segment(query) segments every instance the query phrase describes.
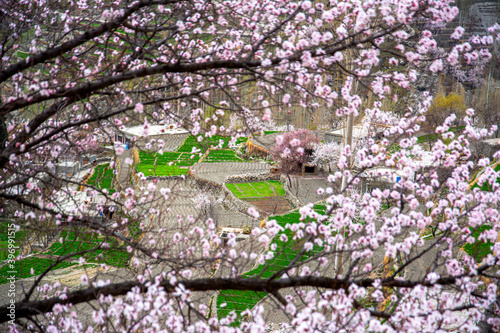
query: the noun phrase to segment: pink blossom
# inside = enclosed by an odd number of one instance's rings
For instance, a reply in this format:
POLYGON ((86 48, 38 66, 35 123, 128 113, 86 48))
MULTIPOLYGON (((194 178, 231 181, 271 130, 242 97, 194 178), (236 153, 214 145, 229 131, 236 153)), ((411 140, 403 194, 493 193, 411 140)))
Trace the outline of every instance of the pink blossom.
POLYGON ((249 207, 247 212, 248 212, 249 216, 250 215, 255 219, 257 219, 260 215, 260 213, 253 207, 249 207))
POLYGON ((144 107, 142 103, 137 103, 135 106, 134 111, 138 113, 143 113, 144 107))
POLYGON ((451 39, 460 39, 465 31, 465 29, 459 26, 457 27, 456 27, 454 31, 450 36, 451 39))

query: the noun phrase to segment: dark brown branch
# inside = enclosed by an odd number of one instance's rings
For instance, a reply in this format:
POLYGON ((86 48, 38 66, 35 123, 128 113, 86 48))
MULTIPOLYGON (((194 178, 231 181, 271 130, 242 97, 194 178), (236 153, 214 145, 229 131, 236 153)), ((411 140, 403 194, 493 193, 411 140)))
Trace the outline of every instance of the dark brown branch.
MULTIPOLYGON (((339 279, 323 277, 302 276, 275 280, 268 280, 249 278, 205 278, 180 281, 184 288, 193 291, 241 290, 272 293, 287 288, 308 286, 336 290, 345 289, 354 284, 361 287, 372 287, 376 279, 366 279, 347 281, 339 279)), ((16 313, 16 319, 51 312, 53 307, 57 304, 76 304, 96 300, 102 295, 120 296, 125 294, 134 288, 139 288, 142 293, 148 291, 146 286, 136 281, 121 282, 101 287, 92 287, 68 293, 64 300, 59 297, 55 297, 38 301, 15 303, 16 313)), ((452 285, 463 276, 449 277, 441 278, 434 282, 419 280, 412 281, 396 280, 391 278, 380 280, 381 287, 404 288, 410 288, 420 285, 429 287, 435 285, 452 285)), ((175 292, 177 287, 164 280, 160 285, 168 292, 175 292)), ((0 323, 8 321, 6 304, 1 307, 0 314, 0 323)), ((480 274, 492 266, 483 265, 476 270, 480 274)))

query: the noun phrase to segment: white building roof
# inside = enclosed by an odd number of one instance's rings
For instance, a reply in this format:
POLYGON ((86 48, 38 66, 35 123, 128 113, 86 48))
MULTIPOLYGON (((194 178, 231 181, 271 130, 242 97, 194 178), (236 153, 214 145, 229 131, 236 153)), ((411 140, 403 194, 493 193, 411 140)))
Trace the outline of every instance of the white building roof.
MULTIPOLYGON (((183 134, 189 134, 189 131, 183 128, 179 128, 172 125, 150 125, 147 131, 148 136, 164 135, 183 134)), ((120 131, 122 133, 126 136, 131 137, 143 137, 144 131, 144 126, 142 125, 140 126, 127 127, 120 131)))
MULTIPOLYGON (((369 126, 353 126, 353 138, 361 138, 367 136, 369 132, 369 126)), ((341 129, 329 131, 327 134, 344 137, 346 133, 347 129, 345 128, 341 128, 341 129)))
POLYGON ((76 161, 72 161, 64 160, 66 161, 61 161, 56 164, 57 166, 70 167, 75 167, 79 166, 80 163, 76 161))
POLYGON ((432 152, 427 151, 423 151, 421 157, 415 159, 415 162, 418 167, 426 167, 431 166, 434 162, 434 156, 432 152))
MULTIPOLYGON (((97 210, 95 209, 95 205, 105 205, 108 200, 103 195, 88 196, 86 192, 82 191, 70 190, 70 192, 60 191, 59 196, 55 201, 62 214, 63 212, 69 215, 92 214, 98 214, 97 210)), ((108 203, 113 204, 111 201, 108 203)))
POLYGON ((496 146, 494 145, 500 145, 500 138, 494 138, 490 139, 484 140, 484 142, 490 145, 496 146))

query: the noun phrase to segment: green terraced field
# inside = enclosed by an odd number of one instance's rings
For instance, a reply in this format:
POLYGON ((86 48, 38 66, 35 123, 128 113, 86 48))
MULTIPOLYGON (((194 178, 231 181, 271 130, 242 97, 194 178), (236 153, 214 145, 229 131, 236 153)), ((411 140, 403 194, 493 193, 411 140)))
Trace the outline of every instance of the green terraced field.
MULTIPOLYGON (((9 221, 0 221, 0 262, 8 258, 8 241, 9 237, 8 233, 9 231, 8 227, 9 221)), ((15 244, 18 245, 26 241, 26 231, 20 230, 15 233, 14 240, 15 238, 15 244)), ((19 250, 17 248, 14 254, 16 257, 19 253, 19 250)))
MULTIPOLYGON (((62 242, 58 241, 54 243, 42 254, 47 255, 62 256, 74 253, 90 251, 73 256, 73 258, 77 258, 84 257, 90 263, 98 264, 104 263, 110 266, 121 267, 127 267, 129 261, 132 255, 126 251, 125 246, 120 246, 116 240, 107 240, 103 237, 91 234, 69 232, 63 231, 61 235, 62 242), (109 248, 96 249, 105 241, 109 244, 109 248)), ((41 274, 53 264, 55 264, 56 260, 45 258, 30 257, 15 261, 13 270, 6 265, 0 268, 0 284, 8 283, 7 279, 10 275, 9 271, 15 271, 16 279, 25 278, 41 274), (32 267, 34 270, 34 274, 30 273, 32 267)), ((58 264, 52 270, 64 268, 76 265, 76 263, 66 261, 58 264)), ((24 237, 24 233, 20 231, 18 233, 20 237, 24 237)), ((2 229, 0 232, 0 238, 3 238, 2 229)))
POLYGON ((99 165, 95 167, 94 172, 90 179, 87 182, 88 185, 94 186, 100 189, 108 189, 110 195, 116 191, 111 187, 113 178, 113 169, 109 168, 109 164, 99 165))
POLYGON ((51 255, 64 255, 86 251, 90 251, 89 252, 76 255, 76 258, 82 257, 86 258, 89 262, 104 263, 108 265, 120 267, 126 267, 127 263, 131 256, 122 245, 121 247, 116 240, 107 240, 104 238, 93 234, 89 235, 84 233, 76 234, 73 232, 64 232, 61 234, 62 242, 56 242, 45 252, 42 254, 51 255), (104 242, 109 243, 109 248, 101 249, 96 249, 104 242))
MULTIPOLYGON (((242 275, 242 277, 251 278, 251 277, 264 279, 269 278, 275 274, 288 266, 290 262, 298 256, 304 245, 304 241, 297 241, 293 240, 293 233, 289 229, 285 229, 276 236, 273 241, 277 246, 274 258, 252 270, 242 275), (280 236, 284 233, 289 239, 285 242, 281 241, 280 236)), ((261 292, 230 290, 225 290, 220 292, 217 298, 217 312, 219 319, 226 317, 234 310, 238 317, 236 325, 238 323, 244 310, 253 308, 267 293, 261 292)), ((274 216, 269 218, 269 220, 276 220, 279 225, 284 227, 288 224, 291 224, 308 221, 300 221, 300 213, 294 212, 281 216, 274 216)), ((300 262, 308 259, 322 250, 319 246, 315 245, 313 249, 309 252, 304 253, 298 260, 300 262)), ((324 215, 326 208, 324 205, 316 205, 313 209, 324 215)))
POLYGON ((230 183, 226 184, 227 187, 237 198, 241 199, 260 198, 264 197, 281 196, 285 196, 285 191, 280 181, 266 181, 264 182, 240 183, 230 183))
MULTIPOLYGON (((481 187, 480 187, 482 191, 492 191, 492 185, 487 181, 483 183, 481 187)), ((494 167, 495 172, 499 172, 500 170, 500 163, 494 167)), ((476 183, 475 182, 473 186, 471 186, 471 189, 473 189, 480 186, 476 183)), ((478 172, 473 178, 473 182, 480 174, 482 172, 478 172)), ((499 176, 496 180, 496 183, 500 183, 500 178, 499 176)))
POLYGON ((230 149, 225 149, 227 150, 211 150, 207 157, 202 161, 204 162, 243 162, 244 160, 237 155, 235 151, 230 149))
POLYGON ((141 172, 146 176, 154 175, 155 176, 167 176, 184 175, 188 173, 188 168, 199 160, 199 154, 191 154, 184 152, 165 152, 162 154, 139 151, 140 162, 136 167, 137 172, 141 172))
MULTIPOLYGON (((9 273, 12 271, 17 272, 13 275, 16 277, 16 280, 30 277, 38 275, 46 271, 51 265, 55 264, 55 260, 40 258, 31 257, 16 261, 14 264, 14 268, 10 267, 10 265, 5 265, 0 268, 0 284, 4 284, 8 282, 7 277, 10 277, 12 273, 9 273), (32 267, 34 271, 34 274, 31 274, 32 267)), ((61 262, 51 269, 59 269, 69 267, 77 264, 75 263, 65 262, 61 262)))

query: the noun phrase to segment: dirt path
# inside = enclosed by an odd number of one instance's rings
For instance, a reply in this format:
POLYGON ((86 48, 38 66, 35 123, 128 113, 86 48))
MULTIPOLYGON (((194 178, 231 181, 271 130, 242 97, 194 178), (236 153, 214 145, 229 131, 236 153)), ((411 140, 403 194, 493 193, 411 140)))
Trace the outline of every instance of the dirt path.
POLYGON ((130 187, 130 165, 124 162, 128 158, 132 158, 132 149, 127 149, 129 150, 125 150, 122 154, 117 156, 117 160, 119 165, 119 169, 118 173, 116 177, 118 190, 122 190, 128 188, 126 187, 130 187))

